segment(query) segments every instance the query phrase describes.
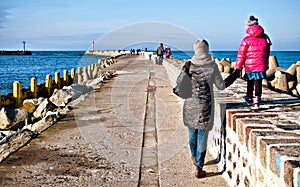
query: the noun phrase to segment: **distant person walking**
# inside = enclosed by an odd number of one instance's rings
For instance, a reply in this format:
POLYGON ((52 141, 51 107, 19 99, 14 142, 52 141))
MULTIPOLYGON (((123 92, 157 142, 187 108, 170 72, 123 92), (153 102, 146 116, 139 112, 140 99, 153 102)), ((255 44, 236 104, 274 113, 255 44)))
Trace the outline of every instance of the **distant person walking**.
POLYGON ((262 80, 267 78, 266 72, 268 68, 268 61, 270 53, 270 47, 272 44, 268 36, 264 33, 264 29, 258 24, 258 19, 253 16, 250 16, 245 23, 247 36, 243 38, 239 48, 236 60, 236 70, 241 71, 244 65, 245 71, 245 75, 244 77, 247 81, 247 92, 244 98, 248 105, 252 105, 252 109, 259 109, 259 105, 261 100, 262 90, 262 80), (253 91, 255 92, 253 97, 253 91))
MULTIPOLYGON (((195 55, 192 57, 189 68, 189 72, 191 76, 192 88, 192 96, 186 99, 184 103, 183 110, 183 119, 184 125, 188 127, 189 140, 189 144, 191 153, 192 163, 196 166, 195 173, 195 177, 200 178, 206 176, 206 171, 203 170, 204 163, 206 154, 207 142, 208 131, 211 130, 213 123, 214 116, 213 106, 214 108, 213 85, 214 83, 218 89, 225 89, 225 85, 218 68, 212 57, 209 53, 209 45, 207 41, 203 39, 197 39, 194 44, 194 49, 195 55)), ((181 72, 186 72, 187 64, 185 64, 181 72)), ((177 80, 181 79, 183 76, 179 75, 177 80)))
POLYGON ((158 59, 158 64, 161 65, 162 65, 163 59, 164 50, 163 43, 159 43, 161 44, 158 46, 156 51, 158 59))

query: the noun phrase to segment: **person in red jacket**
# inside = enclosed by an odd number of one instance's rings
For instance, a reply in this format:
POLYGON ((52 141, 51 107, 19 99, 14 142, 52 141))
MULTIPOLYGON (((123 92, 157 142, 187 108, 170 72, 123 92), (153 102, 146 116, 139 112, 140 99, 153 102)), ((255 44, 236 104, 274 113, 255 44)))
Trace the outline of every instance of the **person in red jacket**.
POLYGON ((248 20, 245 22, 247 35, 242 41, 238 50, 236 61, 236 70, 240 72, 243 67, 245 68, 245 77, 244 77, 247 81, 247 92, 245 98, 245 100, 248 105, 252 105, 252 109, 258 109, 261 98, 262 92, 262 80, 267 78, 266 72, 268 68, 268 58, 269 60, 271 42, 268 36, 264 33, 264 29, 258 24, 258 19, 251 15, 248 20), (252 95, 254 90, 254 96, 252 95))

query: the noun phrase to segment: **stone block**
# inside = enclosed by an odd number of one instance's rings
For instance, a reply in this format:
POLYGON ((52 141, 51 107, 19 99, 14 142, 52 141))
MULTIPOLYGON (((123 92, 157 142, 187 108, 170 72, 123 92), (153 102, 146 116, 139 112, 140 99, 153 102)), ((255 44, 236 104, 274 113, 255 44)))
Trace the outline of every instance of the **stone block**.
MULTIPOLYGON (((294 181, 296 181, 297 179, 295 179, 295 175, 294 174, 295 168, 300 168, 300 159, 298 160, 288 160, 284 162, 284 180, 287 186, 288 187, 294 187, 294 181)), ((298 176, 298 181, 300 177, 298 174, 298 176)), ((298 183, 298 187, 299 185, 300 183, 298 183)))
POLYGON ((220 61, 220 65, 221 64, 225 67, 231 67, 231 62, 225 59, 223 59, 220 61))
POLYGON ((298 83, 296 87, 296 89, 299 95, 300 95, 300 83, 298 83))
POLYGON ((266 72, 267 76, 270 77, 274 76, 276 71, 276 68, 272 68, 274 69, 268 69, 266 72))
POLYGON ((278 62, 276 56, 269 56, 269 69, 277 68, 278 66, 278 62))
POLYGON ((287 69, 282 67, 277 67, 276 70, 276 72, 286 72, 287 69))
POLYGON ((270 156, 269 154, 270 160, 270 167, 271 171, 275 173, 279 178, 282 171, 284 174, 284 169, 282 166, 286 160, 287 156, 288 157, 293 160, 293 157, 298 157, 300 154, 300 145, 292 144, 287 144, 283 145, 279 144, 280 145, 275 145, 271 147, 270 148, 270 156))
POLYGON ((285 74, 282 74, 278 77, 278 81, 276 85, 275 84, 275 88, 280 90, 288 92, 288 89, 287 78, 285 74))
POLYGON ((296 72, 296 66, 297 68, 296 64, 292 64, 285 72, 291 75, 292 76, 294 76, 296 72))
POLYGON ((232 116, 232 125, 231 123, 233 131, 236 132, 237 127, 236 120, 240 118, 243 119, 247 118, 247 119, 251 120, 249 119, 255 119, 255 118, 259 120, 260 119, 262 119, 268 117, 278 117, 278 114, 274 113, 257 113, 250 111, 246 113, 237 113, 233 115, 232 116))
POLYGON ((289 81, 288 84, 288 89, 291 90, 295 87, 296 83, 295 81, 289 81))
MULTIPOLYGON (((296 75, 297 79, 296 79, 298 84, 300 84, 300 67, 299 65, 296 69, 296 75)), ((300 62, 300 61, 299 60, 299 62, 300 62)))
POLYGON ((258 139, 263 137, 266 138, 270 137, 271 135, 272 137, 275 136, 279 137, 284 136, 293 136, 296 134, 294 133, 286 132, 282 131, 278 131, 267 129, 252 129, 249 134, 249 140, 250 142, 249 147, 251 147, 251 150, 256 157, 257 155, 258 149, 257 151, 258 146, 256 145, 260 142, 257 142, 258 139))
POLYGON ((245 145, 246 144, 248 143, 244 141, 248 139, 246 136, 246 130, 247 128, 251 128, 251 126, 254 126, 255 129, 255 126, 259 127, 264 124, 261 123, 266 123, 270 124, 270 122, 268 121, 261 121, 258 119, 253 119, 249 118, 251 119, 245 118, 247 119, 238 119, 237 122, 237 127, 238 131, 237 129, 239 139, 241 144, 245 145))
POLYGON ((300 95, 298 91, 296 90, 298 89, 293 89, 292 92, 292 94, 299 97, 300 95))
POLYGON ((268 155, 266 155, 267 151, 267 147, 270 145, 275 144, 285 144, 298 143, 300 146, 300 136, 299 138, 295 135, 293 136, 281 136, 280 138, 276 136, 272 136, 264 137, 261 138, 259 144, 260 142, 260 158, 261 164, 265 167, 267 167, 267 159, 268 155))

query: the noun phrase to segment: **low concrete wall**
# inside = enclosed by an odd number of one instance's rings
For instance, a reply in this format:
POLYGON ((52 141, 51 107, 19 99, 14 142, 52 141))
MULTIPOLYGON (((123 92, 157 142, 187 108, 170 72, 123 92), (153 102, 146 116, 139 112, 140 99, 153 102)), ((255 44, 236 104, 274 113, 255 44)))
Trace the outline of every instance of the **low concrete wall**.
MULTIPOLYGON (((222 91, 215 91, 215 121, 214 128, 210 131, 209 140, 210 143, 208 149, 211 154, 218 160, 218 165, 220 170, 231 186, 263 186, 282 187, 286 186, 291 187, 300 187, 300 102, 299 98, 289 95, 272 91, 264 86, 261 109, 257 112, 252 111, 244 102, 243 97, 246 92, 246 82, 239 78, 234 84, 222 91)), ((164 60, 163 65, 168 73, 170 81, 174 86, 181 67, 184 63, 174 59, 169 61, 164 60)), ((224 78, 229 74, 222 73, 224 78)), ((179 99, 183 104, 183 99, 179 99)))

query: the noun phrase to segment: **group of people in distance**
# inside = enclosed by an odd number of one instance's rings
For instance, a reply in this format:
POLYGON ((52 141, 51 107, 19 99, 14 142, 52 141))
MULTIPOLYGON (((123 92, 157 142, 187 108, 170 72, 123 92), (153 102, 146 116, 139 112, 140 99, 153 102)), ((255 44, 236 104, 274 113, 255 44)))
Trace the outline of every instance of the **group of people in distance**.
MULTIPOLYGON (((250 105, 254 109, 259 109, 261 101, 262 89, 262 80, 267 78, 266 72, 268 68, 268 60, 270 53, 270 47, 272 44, 269 38, 264 32, 263 27, 258 24, 258 19, 251 15, 245 22, 247 36, 243 38, 237 53, 236 64, 235 71, 230 75, 224 81, 215 62, 209 52, 209 43, 204 39, 199 39, 194 42, 194 55, 190 61, 190 65, 187 66, 187 62, 182 68, 180 74, 177 79, 177 84, 182 81, 183 74, 187 73, 186 68, 191 78, 192 88, 192 97, 185 99, 183 110, 183 119, 184 125, 188 127, 189 144, 191 155, 191 159, 195 167, 195 177, 200 178, 206 176, 206 172, 203 168, 206 154, 208 132, 212 129, 214 117, 213 107, 214 108, 213 85, 222 90, 231 85, 235 81, 230 81, 232 75, 240 75, 243 67, 245 70, 244 77, 247 82, 247 91, 244 98, 246 103, 250 105)), ((162 58, 163 52, 162 43, 157 50, 158 58, 162 58)))
POLYGON ((158 58, 158 64, 161 65, 162 65, 164 53, 166 53, 166 58, 170 58, 172 54, 170 47, 166 47, 164 50, 163 43, 159 43, 161 44, 157 47, 156 53, 158 58))

